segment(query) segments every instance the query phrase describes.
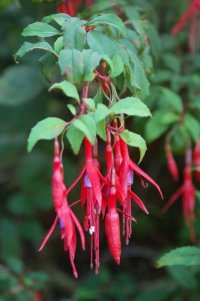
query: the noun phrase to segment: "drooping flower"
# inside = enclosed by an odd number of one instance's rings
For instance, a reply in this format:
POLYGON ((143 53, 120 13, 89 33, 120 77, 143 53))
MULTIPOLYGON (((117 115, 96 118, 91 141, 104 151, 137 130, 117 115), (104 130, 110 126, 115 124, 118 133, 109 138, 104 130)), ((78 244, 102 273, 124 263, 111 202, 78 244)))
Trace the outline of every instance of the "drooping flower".
POLYGON ((177 166, 175 159, 171 150, 170 144, 168 142, 165 146, 166 157, 167 161, 167 166, 170 173, 172 177, 175 181, 177 181, 179 177, 179 174, 177 166))
POLYGON ((82 178, 81 197, 81 202, 82 206, 86 206, 86 209, 84 219, 84 229, 89 232, 90 236, 91 244, 91 256, 90 263, 91 269, 93 266, 93 251, 95 254, 95 270, 97 274, 100 265, 99 260, 99 221, 100 215, 102 208, 102 197, 100 177, 99 165, 96 158, 93 157, 93 147, 89 140, 85 136, 84 140, 85 154, 85 163, 79 175, 76 179, 67 190, 68 194, 82 178))
POLYGON ((67 200, 67 189, 64 183, 64 178, 62 162, 60 156, 59 146, 57 136, 54 142, 54 157, 53 164, 52 187, 52 197, 54 208, 56 212, 56 217, 53 224, 44 239, 38 251, 42 251, 55 228, 58 222, 59 222, 60 229, 61 233, 61 237, 64 241, 64 251, 69 251, 69 255, 71 264, 73 271, 74 275, 77 279, 78 275, 74 262, 75 253, 76 249, 76 234, 75 225, 79 232, 83 249, 85 249, 85 239, 83 231, 81 226, 78 220, 69 206, 67 200))
POLYGON ((197 19, 200 12, 200 0, 191 0, 191 2, 189 6, 183 15, 177 23, 176 23, 172 29, 172 34, 176 35, 188 22, 189 21, 191 21, 190 27, 189 42, 190 49, 191 53, 194 53, 195 51, 195 41, 199 34, 198 28, 197 25, 197 19))
POLYGON ((182 206, 183 214, 185 221, 188 225, 189 226, 190 234, 191 241, 195 241, 195 236, 194 229, 193 225, 195 216, 194 214, 195 202, 195 188, 192 181, 192 152, 190 147, 188 147, 186 151, 185 161, 185 165, 183 173, 183 183, 181 187, 173 194, 168 202, 165 206, 163 210, 165 212, 171 207, 178 198, 182 195, 182 206))

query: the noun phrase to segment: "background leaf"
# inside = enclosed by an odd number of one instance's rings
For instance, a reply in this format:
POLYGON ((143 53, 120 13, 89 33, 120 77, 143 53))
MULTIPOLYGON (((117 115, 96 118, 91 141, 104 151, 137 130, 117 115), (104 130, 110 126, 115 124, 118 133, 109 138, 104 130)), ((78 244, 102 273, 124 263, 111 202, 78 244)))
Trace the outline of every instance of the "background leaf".
POLYGON ((6 71, 1 75, 0 80, 0 105, 13 106, 20 105, 26 102, 31 101, 34 97, 40 93, 43 88, 43 80, 39 71, 39 70, 32 65, 26 65, 22 66, 12 66, 6 69, 6 71))
POLYGON ((196 247, 192 247, 188 246, 189 247, 181 247, 173 250, 167 253, 160 258, 157 262, 157 266, 160 267, 167 266, 180 265, 187 266, 200 265, 200 249, 196 247))

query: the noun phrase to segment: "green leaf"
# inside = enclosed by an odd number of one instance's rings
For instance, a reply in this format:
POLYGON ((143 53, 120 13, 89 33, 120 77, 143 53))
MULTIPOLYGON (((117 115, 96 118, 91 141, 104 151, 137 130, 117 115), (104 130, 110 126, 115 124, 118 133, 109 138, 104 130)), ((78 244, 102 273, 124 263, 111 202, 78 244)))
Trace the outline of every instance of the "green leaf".
POLYGON ((143 67, 142 64, 134 52, 132 50, 130 58, 130 66, 128 66, 130 75, 130 80, 131 86, 140 90, 140 95, 141 93, 142 97, 145 97, 149 95, 149 81, 148 81, 143 67))
POLYGON ((95 119, 96 123, 98 123, 104 119, 111 114, 110 113, 110 112, 106 105, 100 103, 100 104, 97 105, 97 108, 95 112, 95 119))
POLYGON ((90 48, 91 49, 97 52, 102 55, 107 55, 110 57, 111 57, 115 54, 116 50, 114 43, 114 41, 105 34, 99 31, 95 30, 88 32, 87 37, 87 42, 90 48))
POLYGON ((96 125, 94 119, 88 114, 84 115, 83 115, 78 119, 77 119, 72 123, 74 127, 75 127, 79 130, 87 137, 89 141, 93 144, 95 143, 96 135, 96 125))
POLYGON ((83 58, 83 62, 84 66, 83 71, 84 80, 87 81, 91 81, 93 80, 95 76, 94 69, 99 65, 101 57, 100 56, 98 53, 90 49, 86 49, 88 50, 83 50, 82 54, 83 58))
POLYGON ((62 90, 65 95, 74 99, 76 99, 78 103, 80 103, 80 99, 79 96, 76 86, 65 80, 59 83, 56 83, 51 86, 49 90, 50 91, 54 89, 57 89, 62 90))
POLYGON ((102 140, 106 141, 107 137, 106 136, 106 120, 104 119, 102 120, 97 123, 96 122, 96 127, 97 135, 98 135, 100 136, 102 140))
POLYGON ((166 107, 167 109, 171 110, 175 109, 174 110, 178 112, 182 112, 183 110, 183 106, 182 101, 179 95, 174 92, 171 90, 167 88, 161 87, 160 96, 160 101, 162 108, 166 107))
POLYGON ((6 69, 4 73, 0 76, 0 104, 3 105, 13 106, 22 104, 32 100, 42 91, 43 85, 43 81, 39 70, 30 65, 31 66, 12 66, 6 69))
POLYGON ((54 49, 57 54, 61 53, 60 52, 64 47, 64 45, 63 36, 62 36, 58 38, 57 39, 54 44, 54 49))
POLYGON ((199 121, 191 115, 189 114, 185 114, 184 123, 184 125, 189 133, 194 142, 198 140, 200 136, 200 128, 199 121))
POLYGON ((134 300, 135 301, 168 301, 172 299, 169 297, 171 294, 170 288, 162 287, 164 288, 152 288, 141 292, 134 300))
POLYGON ((42 73, 48 82, 52 82, 55 76, 56 69, 57 63, 57 59, 55 57, 48 53, 47 53, 40 57, 39 62, 42 73))
POLYGON ((114 66, 113 70, 111 74, 111 77, 116 77, 120 75, 124 70, 124 64, 122 58, 117 54, 115 54, 112 59, 113 66, 114 66))
POLYGON ((68 81, 69 81, 74 84, 80 84, 82 80, 83 70, 83 64, 82 53, 79 51, 75 49, 71 50, 67 49, 65 49, 60 52, 60 54, 58 64, 59 64, 62 74, 66 76, 68 81))
POLYGON ((46 51, 51 53, 57 57, 57 55, 54 51, 50 44, 46 42, 41 42, 33 43, 25 42, 19 49, 17 52, 14 56, 15 58, 20 57, 22 57, 27 53, 34 50, 41 50, 46 51))
POLYGON ((120 136, 128 145, 139 148, 140 152, 140 159, 139 161, 140 163, 143 158, 147 149, 146 143, 144 139, 139 135, 135 133, 131 132, 127 130, 124 130, 121 134, 120 132, 120 136))
POLYGON ((163 133, 167 131, 171 124, 175 123, 179 120, 179 116, 175 114, 172 112, 165 111, 163 110, 158 110, 160 111, 156 111, 153 115, 153 118, 148 121, 146 127, 146 134, 145 132, 146 139, 150 142, 160 137, 163 133))
POLYGON ((70 18, 70 16, 64 13, 60 13, 58 14, 54 14, 47 16, 45 16, 42 20, 43 22, 48 23, 52 22, 53 21, 57 23, 57 24, 61 26, 65 24, 64 23, 70 18))
POLYGON ((125 114, 131 116, 135 116, 144 117, 151 116, 151 113, 147 106, 141 101, 137 98, 133 97, 128 97, 124 99, 122 99, 117 102, 110 108, 110 112, 114 113, 115 114, 125 114))
MULTIPOLYGON (((161 46, 161 42, 160 37, 156 28, 155 25, 154 25, 149 22, 148 23, 147 29, 149 41, 151 46, 151 50, 153 55, 155 58, 155 59, 159 59, 158 58, 161 52, 162 47, 161 46)), ((141 24, 141 21, 140 22, 141 24)))
POLYGON ((111 14, 103 14, 101 15, 96 17, 88 22, 88 27, 99 25, 108 25, 114 27, 121 32, 124 37, 126 34, 126 28, 123 22, 117 15, 111 14))
POLYGON ((75 116, 77 112, 76 113, 76 109, 74 105, 70 104, 67 105, 67 106, 72 115, 74 115, 75 116))
POLYGON ((110 70, 108 72, 109 75, 113 74, 115 68, 114 67, 112 59, 107 55, 103 55, 101 56, 101 60, 102 60, 106 62, 108 67, 109 67, 110 70))
POLYGON ((93 99, 91 98, 85 98, 84 101, 88 106, 90 110, 91 109, 93 112, 95 109, 95 103, 93 99))
POLYGON ((74 124, 72 124, 68 127, 66 135, 68 140, 69 140, 71 146, 74 153, 77 154, 79 153, 80 149, 84 136, 84 135, 83 131, 79 130, 74 124))
POLYGON ((196 247, 186 246, 188 247, 183 247, 172 250, 163 256, 157 261, 157 265, 159 268, 165 266, 172 266, 176 265, 191 266, 200 265, 200 249, 196 247))
POLYGON ((83 27, 83 25, 85 22, 76 17, 74 18, 69 18, 67 22, 66 21, 63 27, 64 33, 64 47, 68 49, 76 49, 82 51, 84 48, 86 44, 86 37, 87 35, 85 30, 83 27))
POLYGON ((49 117, 37 123, 32 129, 30 134, 28 138, 28 152, 30 152, 33 148, 36 143, 40 140, 44 139, 45 140, 49 140, 54 139, 56 135, 60 135, 65 127, 66 126, 66 122, 63 120, 59 118, 51 117, 49 117))
POLYGON ((46 37, 51 37, 57 35, 61 34, 60 33, 57 29, 50 25, 46 23, 40 22, 36 22, 29 25, 25 28, 24 29, 22 33, 23 36, 29 36, 46 37))
POLYGON ((176 265, 174 266, 169 266, 167 269, 171 277, 180 285, 185 288, 193 289, 197 288, 197 282, 194 275, 188 267, 180 266, 176 266, 176 265))
POLYGON ((169 69, 173 71, 173 72, 180 73, 181 67, 181 61, 180 57, 175 54, 169 53, 165 53, 162 58, 162 59, 164 63, 168 70, 169 69))

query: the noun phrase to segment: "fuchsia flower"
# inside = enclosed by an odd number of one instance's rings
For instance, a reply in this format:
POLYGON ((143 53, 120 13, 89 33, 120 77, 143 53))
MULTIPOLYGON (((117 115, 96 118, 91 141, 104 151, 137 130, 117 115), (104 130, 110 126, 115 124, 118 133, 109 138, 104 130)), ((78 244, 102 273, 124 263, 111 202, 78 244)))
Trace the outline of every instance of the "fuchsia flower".
POLYGON ((190 231, 190 237, 192 241, 195 241, 195 235, 193 226, 195 215, 194 217, 195 197, 195 188, 192 182, 192 152, 190 148, 188 148, 186 152, 185 165, 184 171, 183 174, 183 178, 184 178, 182 186, 173 194, 163 210, 166 212, 181 195, 182 195, 182 205, 183 213, 185 220, 189 227, 190 231))
POLYGON ((52 187, 52 197, 55 210, 57 214, 55 220, 48 233, 44 239, 38 251, 42 251, 55 228, 57 223, 59 222, 61 233, 61 237, 64 241, 64 251, 69 251, 70 260, 74 275, 77 279, 78 275, 74 262, 76 247, 76 234, 75 225, 79 232, 81 238, 82 248, 85 249, 85 239, 83 231, 81 226, 78 220, 71 209, 68 205, 67 200, 67 190, 64 181, 63 169, 62 162, 60 158, 60 154, 58 141, 56 136, 54 143, 54 157, 53 164, 52 187))
POLYGON ((86 206, 86 210, 84 220, 84 229, 89 232, 91 239, 91 251, 90 255, 91 255, 90 261, 91 269, 93 266, 93 252, 95 252, 95 270, 98 274, 99 264, 99 221, 102 205, 102 195, 101 190, 100 175, 98 169, 97 158, 93 159, 93 147, 87 138, 84 138, 85 154, 85 163, 79 175, 69 188, 67 192, 68 194, 72 190, 83 176, 81 191, 81 202, 82 206, 86 206))
POLYGON ((198 30, 197 25, 197 21, 198 15, 200 12, 200 0, 192 0, 189 6, 184 14, 180 19, 175 25, 172 29, 172 34, 176 35, 187 23, 190 19, 191 23, 190 27, 189 44, 191 52, 192 53, 196 52, 195 51, 195 40, 199 33, 198 30))

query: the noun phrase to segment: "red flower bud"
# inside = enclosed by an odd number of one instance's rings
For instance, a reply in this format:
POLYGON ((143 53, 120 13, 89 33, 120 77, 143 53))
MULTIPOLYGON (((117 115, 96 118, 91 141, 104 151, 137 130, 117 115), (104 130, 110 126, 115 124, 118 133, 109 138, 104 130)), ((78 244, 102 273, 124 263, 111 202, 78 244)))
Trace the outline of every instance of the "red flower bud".
POLYGON ((165 150, 166 150, 167 166, 170 173, 174 180, 177 181, 179 176, 177 165, 172 152, 171 149, 170 145, 168 144, 166 144, 165 150))

